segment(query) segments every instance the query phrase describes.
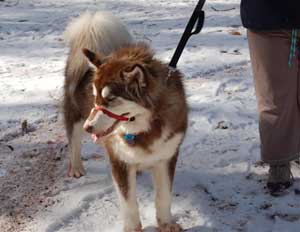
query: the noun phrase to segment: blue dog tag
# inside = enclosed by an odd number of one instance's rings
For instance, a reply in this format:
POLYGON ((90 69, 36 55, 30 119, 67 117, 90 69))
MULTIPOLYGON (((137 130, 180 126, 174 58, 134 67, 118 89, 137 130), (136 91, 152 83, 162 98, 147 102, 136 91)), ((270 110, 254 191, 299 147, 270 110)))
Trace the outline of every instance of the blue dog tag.
POLYGON ((134 144, 134 141, 136 136, 132 134, 125 134, 123 137, 126 141, 128 144, 134 144))

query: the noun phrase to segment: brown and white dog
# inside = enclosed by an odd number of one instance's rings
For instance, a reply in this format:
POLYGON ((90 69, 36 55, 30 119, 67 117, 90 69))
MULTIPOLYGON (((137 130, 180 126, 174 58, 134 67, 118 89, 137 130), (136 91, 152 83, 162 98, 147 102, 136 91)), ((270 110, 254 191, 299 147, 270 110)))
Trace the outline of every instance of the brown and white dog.
POLYGON ((70 163, 69 176, 78 177, 85 174, 80 157, 80 147, 83 128, 93 135, 95 142, 103 144, 106 149, 111 164, 113 180, 119 196, 121 208, 124 220, 124 231, 128 232, 137 231, 142 231, 136 195, 136 171, 147 169, 151 171, 156 192, 155 197, 156 215, 160 232, 174 232, 181 231, 181 227, 177 224, 172 222, 171 213, 171 191, 179 149, 185 134, 187 126, 187 107, 181 72, 177 71, 170 72, 167 65, 154 58, 153 53, 148 46, 142 43, 135 43, 124 25, 117 19, 110 15, 99 13, 94 14, 86 13, 68 25, 66 32, 70 47, 70 53, 67 61, 64 93, 64 107, 65 123, 70 146, 70 163))

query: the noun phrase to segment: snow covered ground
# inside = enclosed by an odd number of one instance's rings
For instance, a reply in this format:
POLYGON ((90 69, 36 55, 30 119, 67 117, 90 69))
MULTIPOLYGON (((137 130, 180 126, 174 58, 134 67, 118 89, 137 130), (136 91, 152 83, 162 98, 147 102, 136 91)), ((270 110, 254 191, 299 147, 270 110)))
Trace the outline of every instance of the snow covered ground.
MULTIPOLYGON (((156 52, 158 57, 166 62, 169 61, 189 17, 197 1, 193 0, 174 1, 170 0, 44 0, 0 0, 0 231, 61 232, 115 232, 120 231, 121 225, 116 194, 111 184, 103 150, 95 146, 88 137, 82 151, 87 175, 79 179, 66 178, 67 154, 67 145, 61 118, 60 103, 62 93, 63 73, 67 50, 62 40, 62 33, 69 19, 86 10, 94 11, 99 10, 109 11, 120 17, 128 26, 135 38, 149 42, 156 52), (21 126, 26 119, 28 126, 28 133, 22 133, 21 126)), ((186 76, 185 82, 190 109, 188 133, 182 147, 174 187, 173 213, 178 222, 189 232, 208 231, 295 232, 300 230, 300 200, 299 189, 300 165, 294 162, 292 170, 297 181, 284 197, 276 198, 269 196, 264 188, 268 168, 259 161, 259 145, 256 107, 246 37, 239 18, 239 0, 208 0, 205 6, 206 20, 202 33, 190 39, 178 66, 186 76)), ((138 192, 142 222, 147 232, 154 231, 155 219, 153 193, 150 176, 146 173, 138 177, 138 192)))

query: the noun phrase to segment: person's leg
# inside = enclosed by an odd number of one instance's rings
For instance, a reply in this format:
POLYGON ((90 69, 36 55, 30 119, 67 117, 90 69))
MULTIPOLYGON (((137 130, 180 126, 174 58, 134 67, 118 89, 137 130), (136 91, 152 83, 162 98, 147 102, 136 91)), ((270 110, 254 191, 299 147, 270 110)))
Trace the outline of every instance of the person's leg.
POLYGON ((288 59, 290 51, 291 39, 291 34, 287 31, 258 32, 248 30, 248 37, 251 60, 254 78, 255 88, 258 103, 259 119, 259 127, 261 142, 261 156, 263 161, 271 165, 289 165, 289 161, 293 160, 299 157, 300 151, 300 113, 298 105, 299 93, 298 67, 299 63, 297 59, 294 59, 292 67, 288 67, 288 59))

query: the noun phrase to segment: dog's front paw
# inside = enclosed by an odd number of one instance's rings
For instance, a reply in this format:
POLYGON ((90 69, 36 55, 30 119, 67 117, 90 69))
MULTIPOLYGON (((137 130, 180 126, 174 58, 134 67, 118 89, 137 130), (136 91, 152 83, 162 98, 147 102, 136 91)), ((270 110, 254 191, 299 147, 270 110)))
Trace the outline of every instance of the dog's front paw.
POLYGON ((141 224, 139 224, 136 228, 132 228, 134 229, 125 226, 124 230, 122 231, 127 232, 143 232, 141 224))
POLYGON ((80 178, 80 177, 85 175, 85 171, 83 165, 81 164, 77 166, 76 167, 71 164, 71 162, 70 162, 68 170, 68 175, 69 177, 80 178))
POLYGON ((175 223, 169 223, 171 224, 166 224, 160 225, 158 229, 157 228, 157 232, 182 232, 183 230, 181 226, 179 224, 175 223))

